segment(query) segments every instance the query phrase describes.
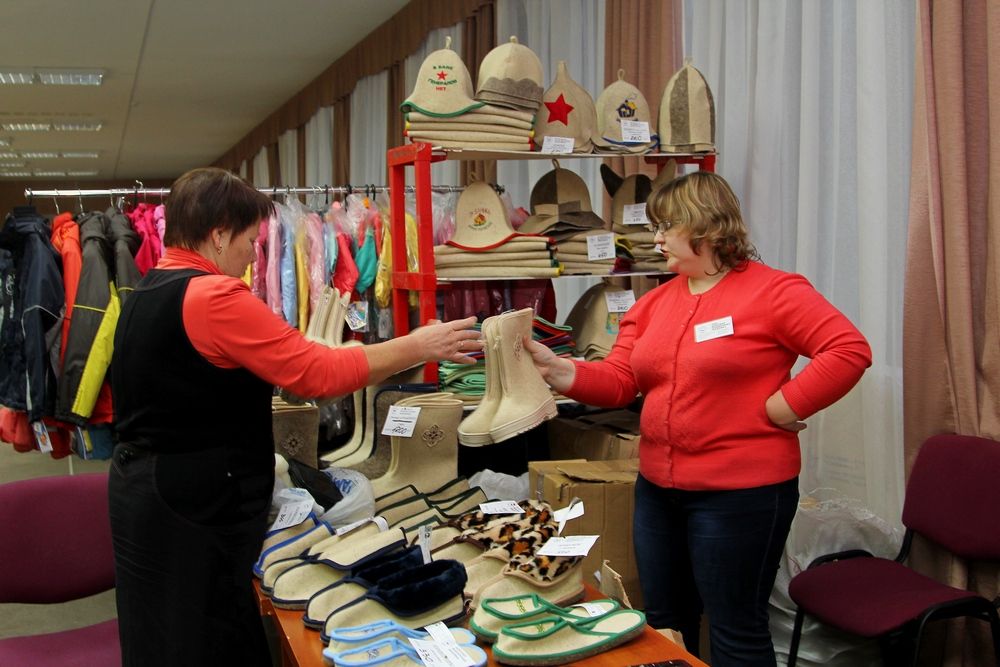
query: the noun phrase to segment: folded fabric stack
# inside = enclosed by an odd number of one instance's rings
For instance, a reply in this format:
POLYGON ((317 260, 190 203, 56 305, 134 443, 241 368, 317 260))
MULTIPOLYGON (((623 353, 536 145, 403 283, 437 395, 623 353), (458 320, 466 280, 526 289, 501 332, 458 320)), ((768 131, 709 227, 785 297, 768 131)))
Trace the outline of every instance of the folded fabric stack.
POLYGON ((484 59, 479 70, 479 84, 474 98, 471 77, 466 66, 456 52, 450 49, 450 37, 446 42, 445 48, 431 53, 422 64, 412 93, 401 106, 406 118, 405 135, 412 141, 419 141, 446 148, 529 152, 533 149, 534 121, 542 96, 542 72, 540 62, 535 54, 512 37, 510 42, 496 47, 484 59))
POLYGON ((635 258, 633 253, 631 240, 624 235, 601 229, 578 233, 558 243, 558 256, 566 274, 580 274, 607 275, 612 273, 629 271, 635 258), (607 235, 613 235, 613 241, 615 257, 610 259, 590 259, 588 237, 607 235))
POLYGON ((602 359, 607 356, 615 342, 618 334, 620 321, 623 313, 609 312, 606 293, 628 291, 605 283, 600 283, 589 288, 578 300, 567 317, 566 324, 572 328, 576 350, 576 354, 589 361, 602 359))
POLYGON ((452 239, 434 248, 436 273, 440 277, 531 277, 542 278, 559 276, 561 268, 555 258, 551 239, 547 237, 515 233, 509 221, 506 208, 494 189, 486 183, 477 182, 469 185, 461 194, 456 205, 455 220, 456 228, 452 239))

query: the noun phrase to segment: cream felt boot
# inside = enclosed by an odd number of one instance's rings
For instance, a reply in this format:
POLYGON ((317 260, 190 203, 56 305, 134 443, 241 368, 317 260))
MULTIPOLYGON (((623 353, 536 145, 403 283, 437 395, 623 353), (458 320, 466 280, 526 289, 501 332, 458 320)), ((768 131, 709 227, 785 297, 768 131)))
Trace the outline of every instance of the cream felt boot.
POLYGON ((499 358, 493 346, 494 329, 499 316, 485 318, 481 328, 481 332, 485 340, 484 348, 486 383, 486 388, 478 406, 462 421, 458 429, 458 440, 462 445, 471 446, 481 446, 494 443, 490 432, 491 424, 500 402, 502 392, 498 368, 499 358))
POLYGON ((524 339, 532 335, 533 310, 529 308, 499 315, 495 328, 492 350, 499 353, 499 376, 502 393, 501 399, 491 422, 490 431, 493 442, 498 443, 531 429, 556 416, 557 409, 549 388, 534 365, 530 353, 524 349, 524 339))
POLYGON ((456 431, 462 414, 462 401, 447 393, 411 397, 402 400, 398 404, 421 408, 412 436, 408 438, 393 436, 391 440, 391 462, 386 474, 372 481, 373 493, 378 496, 410 483, 423 493, 436 489, 457 476, 458 467, 457 460, 458 455, 456 431))

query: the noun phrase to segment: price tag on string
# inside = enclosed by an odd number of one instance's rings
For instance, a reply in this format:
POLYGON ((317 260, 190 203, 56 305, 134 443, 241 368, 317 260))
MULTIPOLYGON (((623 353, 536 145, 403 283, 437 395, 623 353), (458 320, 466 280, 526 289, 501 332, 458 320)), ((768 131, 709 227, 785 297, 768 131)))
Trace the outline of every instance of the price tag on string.
POLYGON ((481 503, 479 507, 484 514, 520 514, 525 512, 516 501, 494 501, 493 502, 481 503))
POLYGON ((558 529, 557 534, 561 534, 566 522, 570 520, 584 515, 585 511, 584 502, 578 498, 574 498, 567 507, 553 512, 553 518, 558 522, 558 529))
POLYGON ((443 622, 436 622, 423 628, 428 634, 432 640, 442 645, 453 644, 457 644, 451 631, 443 622))
POLYGON ((53 448, 47 428, 43 423, 39 421, 31 422, 31 427, 39 450, 45 453, 52 452, 53 448))
POLYGON ((288 503, 280 506, 277 517, 269 529, 273 531, 297 525, 304 521, 312 510, 314 502, 310 499, 288 503))
POLYGON ((620 120, 621 125, 622 141, 626 143, 648 143, 651 141, 650 134, 649 123, 645 121, 640 121, 620 120))
POLYGON ((426 564, 432 562, 431 549, 431 533, 433 529, 433 525, 427 524, 421 527, 418 539, 418 544, 421 551, 423 564, 426 564))
POLYGON ((550 556, 586 556, 595 544, 599 536, 595 535, 576 535, 578 536, 560 537, 552 537, 537 551, 537 555, 550 556))
POLYGON ((467 653, 457 643, 443 644, 433 641, 410 638, 409 640, 423 664, 427 667, 474 667, 475 663, 467 653))
POLYGON ((541 153, 572 153, 575 145, 573 137, 565 137, 548 135, 544 138, 541 153))
POLYGON ((417 406, 405 406, 393 405, 390 408, 381 432, 382 435, 402 437, 408 438, 412 436, 421 408, 417 406))
POLYGON ((634 291, 630 289, 621 291, 609 292, 605 292, 604 296, 606 301, 607 309, 609 313, 623 313, 628 311, 635 303, 635 298, 634 291))
POLYGON ((600 234, 587 237, 588 261, 595 261, 611 259, 615 259, 614 234, 609 233, 607 234, 600 234))
MULTIPOLYGON (((574 606, 582 609, 587 612, 590 617, 602 616, 609 612, 602 606, 597 604, 586 602, 575 604, 574 606)), ((594 573, 599 575, 599 572, 594 573)))
POLYGON ((334 535, 339 536, 343 535, 371 522, 372 518, 366 518, 359 520, 335 529, 334 535))
POLYGON ((649 223, 646 213, 646 203, 641 203, 637 204, 626 204, 623 208, 623 216, 622 221, 624 225, 645 225, 649 223))

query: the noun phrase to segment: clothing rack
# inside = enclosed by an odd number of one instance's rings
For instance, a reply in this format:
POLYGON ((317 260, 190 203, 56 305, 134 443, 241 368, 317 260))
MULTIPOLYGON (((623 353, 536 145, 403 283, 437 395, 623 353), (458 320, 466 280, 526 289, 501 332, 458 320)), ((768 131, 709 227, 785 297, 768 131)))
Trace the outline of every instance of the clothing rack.
MULTIPOLYGON (((26 188, 23 195, 29 199, 34 197, 53 198, 65 197, 70 198, 95 197, 155 196, 164 197, 170 194, 170 188, 156 188, 135 187, 131 188, 85 189, 59 189, 37 190, 26 188)), ((258 191, 271 196, 301 194, 323 195, 338 194, 376 194, 390 191, 390 187, 383 185, 363 185, 357 186, 348 185, 344 186, 284 186, 258 187, 258 191)), ((435 192, 462 192, 464 186, 435 186, 431 189, 435 192)), ((405 186, 404 191, 408 193, 415 192, 415 186, 405 186)), ((501 193, 503 186, 495 186, 501 193)))

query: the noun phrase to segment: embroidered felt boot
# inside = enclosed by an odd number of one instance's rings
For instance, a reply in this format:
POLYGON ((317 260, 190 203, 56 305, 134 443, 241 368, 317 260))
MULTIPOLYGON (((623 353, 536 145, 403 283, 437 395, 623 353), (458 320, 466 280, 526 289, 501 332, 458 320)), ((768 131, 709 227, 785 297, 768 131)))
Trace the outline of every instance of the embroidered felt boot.
POLYGON ((492 346, 493 335, 498 316, 485 318, 481 328, 481 332, 485 340, 484 350, 486 382, 486 388, 479 405, 461 423, 458 429, 458 440, 462 445, 471 446, 481 446, 494 443, 490 433, 490 429, 501 398, 502 392, 498 367, 499 359, 492 346))

